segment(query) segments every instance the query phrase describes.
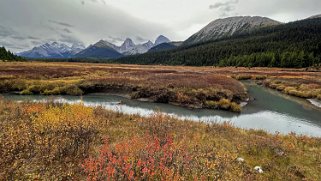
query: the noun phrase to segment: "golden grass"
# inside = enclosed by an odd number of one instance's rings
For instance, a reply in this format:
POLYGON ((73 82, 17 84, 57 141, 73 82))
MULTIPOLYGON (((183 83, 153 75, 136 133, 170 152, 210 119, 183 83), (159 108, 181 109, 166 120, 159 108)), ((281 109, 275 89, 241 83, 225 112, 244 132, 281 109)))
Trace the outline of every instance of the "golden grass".
POLYGON ((245 130, 235 128, 228 123, 220 125, 175 120, 161 115, 155 115, 150 118, 143 118, 136 116, 123 115, 98 108, 88 108, 81 105, 72 105, 29 103, 16 103, 0 100, 0 126, 1 130, 0 139, 0 180, 83 180, 87 179, 98 180, 110 179, 119 180, 129 179, 142 180, 247 180, 320 180, 321 140, 317 138, 303 137, 292 134, 284 136, 280 135, 271 135, 263 131, 245 130), (254 170, 254 166, 262 166, 264 173, 260 174, 254 170), (244 162, 236 161, 240 157, 244 158, 244 162))

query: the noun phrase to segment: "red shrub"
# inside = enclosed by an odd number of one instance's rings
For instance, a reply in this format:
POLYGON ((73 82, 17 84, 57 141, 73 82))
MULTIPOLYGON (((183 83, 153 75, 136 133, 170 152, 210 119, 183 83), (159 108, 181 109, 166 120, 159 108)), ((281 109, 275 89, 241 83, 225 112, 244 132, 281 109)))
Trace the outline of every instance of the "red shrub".
POLYGON ((191 159, 183 150, 175 148, 172 138, 168 137, 163 140, 156 137, 144 136, 144 138, 133 138, 132 140, 119 143, 112 148, 108 141, 106 140, 97 158, 88 158, 83 165, 88 180, 136 180, 147 179, 176 180, 180 178, 182 172, 188 165, 191 159))

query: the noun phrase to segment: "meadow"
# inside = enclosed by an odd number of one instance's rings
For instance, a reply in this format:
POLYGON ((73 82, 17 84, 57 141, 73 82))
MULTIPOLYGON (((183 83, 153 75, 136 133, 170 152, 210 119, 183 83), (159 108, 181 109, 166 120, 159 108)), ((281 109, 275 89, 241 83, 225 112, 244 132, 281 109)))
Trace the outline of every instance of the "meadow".
MULTIPOLYGON (((177 120, 158 113, 148 118, 114 112, 98 107, 93 108, 78 104, 68 105, 50 102, 46 103, 14 102, 0 98, 0 180, 321 180, 321 139, 293 134, 283 135, 277 133, 272 135, 261 130, 245 130, 236 128, 228 122, 221 124, 177 120)), ((96 92, 116 93, 129 96, 134 99, 147 98, 153 101, 180 105, 188 107, 222 109, 236 111, 240 111, 239 103, 248 98, 247 91, 240 80, 251 80, 268 87, 275 88, 283 93, 301 97, 301 93, 308 93, 305 97, 320 98, 320 81, 321 73, 315 70, 263 68, 239 68, 151 66, 107 64, 19 62, 2 62, 0 66, 0 89, 2 93, 8 92, 20 94, 41 94, 48 95, 59 94, 78 95, 96 92), (294 90, 300 92, 300 94, 292 94, 294 90), (277 88, 284 85, 284 89, 277 88)))
POLYGON ((321 72, 317 70, 297 69, 263 68, 241 68, 229 67, 225 68, 213 67, 191 67, 181 66, 139 65, 105 64, 75 63, 56 63, 34 62, 2 62, 0 65, 0 93, 4 93, 8 92, 25 95, 33 94, 54 95, 80 95, 99 92, 112 93, 120 94, 133 99, 147 99, 152 102, 167 103, 192 108, 202 108, 219 109, 237 112, 241 111, 240 103, 249 99, 246 89, 240 81, 251 79, 270 88, 276 89, 290 95, 306 98, 316 98, 321 99, 321 72))
POLYGON ((177 120, 158 114, 148 118, 108 111, 99 107, 93 108, 86 107, 81 104, 69 105, 49 103, 17 103, 0 99, 0 158, 0 180, 321 180, 321 139, 304 136, 276 134, 272 135, 260 130, 244 130, 236 128, 228 123, 222 124, 194 122, 177 120), (255 170, 258 165, 263 172, 255 170))

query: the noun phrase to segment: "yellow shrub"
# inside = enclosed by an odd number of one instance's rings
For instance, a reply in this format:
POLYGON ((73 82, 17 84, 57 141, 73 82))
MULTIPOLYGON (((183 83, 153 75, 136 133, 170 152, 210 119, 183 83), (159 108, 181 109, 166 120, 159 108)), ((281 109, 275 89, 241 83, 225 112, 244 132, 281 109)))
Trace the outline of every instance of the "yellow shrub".
POLYGON ((93 108, 86 107, 80 104, 75 104, 77 105, 64 105, 60 107, 53 107, 53 106, 39 114, 40 115, 35 118, 34 117, 33 123, 36 129, 43 131, 50 130, 64 130, 72 128, 89 128, 94 126, 95 125, 95 121, 93 113, 93 108))
POLYGON ((230 100, 226 99, 222 98, 224 99, 221 99, 218 103, 220 108, 227 110, 230 108, 231 104, 230 100))
POLYGON ((241 106, 238 104, 234 102, 232 102, 231 105, 231 110, 234 112, 241 112, 241 106))

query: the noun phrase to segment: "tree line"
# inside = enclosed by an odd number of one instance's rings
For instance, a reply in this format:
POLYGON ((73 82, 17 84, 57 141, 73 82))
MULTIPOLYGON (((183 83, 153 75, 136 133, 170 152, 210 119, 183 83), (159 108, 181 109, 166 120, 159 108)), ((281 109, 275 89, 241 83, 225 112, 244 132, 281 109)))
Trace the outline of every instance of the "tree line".
POLYGON ((6 50, 4 47, 0 47, 0 60, 9 61, 19 61, 23 60, 21 57, 17 56, 11 52, 6 50))
POLYGON ((302 51, 287 51, 282 53, 278 52, 272 52, 254 53, 247 55, 231 56, 227 58, 220 60, 219 65, 220 66, 230 66, 251 67, 282 67, 297 68, 308 67, 320 64, 320 62, 318 58, 313 55, 315 54, 311 53, 302 51))
POLYGON ((125 57, 114 60, 114 62, 121 63, 146 64, 190 65, 195 66, 254 66, 289 67, 306 67, 321 63, 321 18, 316 19, 310 19, 293 22, 276 26, 264 28, 247 33, 240 34, 230 37, 210 42, 180 47, 173 50, 158 52, 152 52, 140 55, 125 57))

